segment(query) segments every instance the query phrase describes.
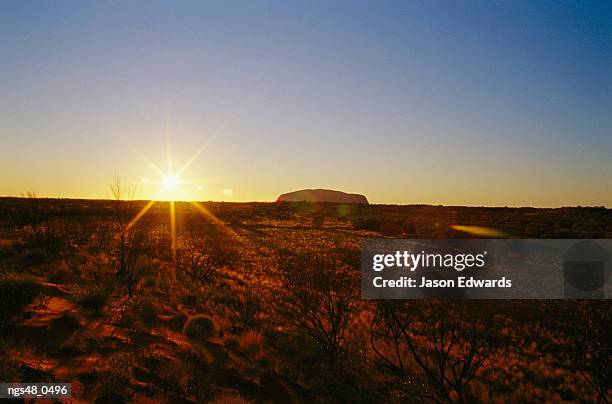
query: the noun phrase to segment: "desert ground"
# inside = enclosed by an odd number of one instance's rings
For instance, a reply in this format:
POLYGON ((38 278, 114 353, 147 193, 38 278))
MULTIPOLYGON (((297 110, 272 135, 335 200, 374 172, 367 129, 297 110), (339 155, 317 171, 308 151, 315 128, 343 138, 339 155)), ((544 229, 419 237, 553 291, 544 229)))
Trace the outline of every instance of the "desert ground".
POLYGON ((610 366, 612 305, 607 301, 438 301, 364 302, 359 297, 360 242, 368 238, 465 238, 478 236, 457 230, 453 225, 477 226, 495 230, 498 238, 612 238, 612 210, 601 207, 557 209, 371 205, 319 203, 219 203, 157 202, 134 222, 148 201, 44 199, 32 197, 0 199, 0 382, 71 382, 73 402, 212 402, 219 403, 278 402, 610 402, 611 385, 610 366))

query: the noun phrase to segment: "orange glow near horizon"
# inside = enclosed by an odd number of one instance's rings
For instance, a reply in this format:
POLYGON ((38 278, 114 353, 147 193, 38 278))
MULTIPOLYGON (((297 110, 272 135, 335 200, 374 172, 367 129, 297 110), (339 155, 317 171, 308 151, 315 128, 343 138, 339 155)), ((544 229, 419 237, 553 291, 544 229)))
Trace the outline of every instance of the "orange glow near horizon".
POLYGON ((155 203, 155 201, 151 200, 139 212, 129 223, 127 227, 130 229, 138 222, 155 203))
POLYGON ((167 147, 167 169, 163 170, 159 166, 148 159, 141 153, 140 157, 155 173, 160 178, 156 181, 151 181, 148 176, 143 176, 140 182, 144 185, 148 185, 159 186, 159 188, 153 197, 149 198, 158 201, 168 201, 173 202, 181 200, 184 201, 191 201, 193 198, 183 192, 180 185, 191 184, 197 184, 196 190, 202 190, 203 188, 199 181, 194 179, 189 179, 183 178, 183 174, 204 150, 210 141, 210 140, 195 151, 178 170, 174 171, 172 156, 170 150, 170 146, 167 147))
MULTIPOLYGON (((178 171, 174 172, 172 166, 172 161, 169 146, 168 151, 167 172, 165 172, 141 154, 141 157, 149 167, 159 175, 161 181, 153 182, 147 177, 142 177, 141 183, 146 184, 152 184, 160 186, 158 193, 140 210, 128 224, 128 229, 133 228, 144 215, 154 206, 156 202, 169 202, 169 208, 170 229, 171 237, 171 249, 172 261, 176 263, 176 250, 177 246, 176 227, 176 203, 179 199, 178 196, 181 192, 180 187, 181 184, 193 183, 198 181, 180 178, 182 173, 192 164, 205 148, 206 144, 194 153, 178 171)), ((200 203, 195 201, 188 201, 195 207, 202 217, 219 227, 227 234, 231 236, 238 241, 242 241, 241 237, 200 203)), ((198 185, 198 189, 202 189, 202 185, 198 185)))
POLYGON ((171 230, 171 250, 172 262, 175 263, 176 261, 176 215, 175 202, 170 200, 170 209, 169 207, 171 230))

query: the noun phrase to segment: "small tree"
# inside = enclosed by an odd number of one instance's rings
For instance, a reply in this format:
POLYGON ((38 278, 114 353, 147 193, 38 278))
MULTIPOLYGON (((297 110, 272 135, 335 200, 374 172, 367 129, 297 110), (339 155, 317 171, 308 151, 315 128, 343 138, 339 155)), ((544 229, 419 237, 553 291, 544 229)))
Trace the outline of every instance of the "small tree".
POLYGON ((413 359, 442 399, 452 402, 466 402, 465 388, 475 377, 492 350, 490 322, 475 318, 469 314, 468 310, 462 310, 454 306, 449 307, 440 303, 423 306, 418 311, 416 306, 397 303, 384 302, 377 305, 376 313, 371 325, 371 345, 380 360, 379 364, 390 370, 404 382, 410 378, 408 363, 409 357, 413 359), (420 327, 414 327, 418 323, 420 327))
POLYGON ((207 243, 193 244, 178 252, 176 262, 176 266, 178 270, 186 274, 195 282, 202 286, 210 282, 215 273, 228 262, 229 258, 223 251, 207 243))
POLYGON ((136 187, 132 186, 127 186, 122 183, 119 176, 115 176, 111 185, 111 193, 113 200, 115 224, 118 230, 117 237, 118 244, 117 251, 118 255, 117 276, 126 282, 128 290, 128 298, 132 298, 133 288, 136 282, 136 277, 138 265, 141 256, 144 249, 144 243, 145 239, 143 233, 136 231, 133 223, 129 221, 129 208, 128 201, 132 200, 136 191, 136 187))
POLYGON ((137 271, 143 254, 146 249, 145 244, 145 238, 143 232, 133 231, 130 235, 130 243, 125 254, 123 273, 123 278, 127 284, 128 292, 128 297, 131 298, 133 294, 133 289, 137 280, 137 271))
POLYGON ((232 256, 223 243, 211 240, 201 243, 193 244, 177 252, 176 266, 178 270, 186 274, 195 282, 202 286, 208 284, 219 269, 231 262, 232 256))
POLYGON ((43 244, 43 240, 49 228, 48 224, 50 216, 48 211, 47 211, 41 206, 41 202, 34 192, 29 192, 21 196, 24 200, 22 204, 20 202, 17 212, 16 218, 19 225, 24 227, 29 230, 33 237, 35 242, 40 245, 43 244))
POLYGON ((127 210, 127 201, 133 199, 136 189, 135 187, 124 185, 117 174, 113 179, 110 189, 113 203, 115 224, 118 230, 117 236, 118 242, 118 262, 117 275, 124 280, 127 268, 126 268, 128 256, 133 243, 133 239, 132 224, 128 221, 127 210))
POLYGON ((597 301, 593 302, 580 302, 577 312, 578 335, 573 338, 571 352, 571 360, 575 369, 587 382, 593 389, 597 395, 599 402, 610 403, 608 392, 612 385, 612 372, 609 367, 612 362, 612 311, 607 301, 597 301))
POLYGON ((280 265, 281 274, 286 292, 277 308, 283 319, 287 320, 289 324, 310 337, 323 352, 327 356, 330 369, 335 369, 337 355, 345 341, 345 334, 350 318, 352 306, 355 299, 355 291, 350 272, 346 266, 329 253, 308 248, 305 254, 298 256, 292 256, 288 254, 281 254, 280 265))

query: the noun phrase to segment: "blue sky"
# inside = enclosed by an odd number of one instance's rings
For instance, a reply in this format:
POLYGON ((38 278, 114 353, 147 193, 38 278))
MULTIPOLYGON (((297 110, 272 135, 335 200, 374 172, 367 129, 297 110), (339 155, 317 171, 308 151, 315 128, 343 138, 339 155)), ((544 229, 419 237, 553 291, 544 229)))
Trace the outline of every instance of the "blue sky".
MULTIPOLYGON (((453 1, 403 2, 372 1, 246 2, 3 1, 0 8, 0 195, 13 195, 32 190, 43 196, 106 197, 110 178, 116 173, 132 183, 157 176, 139 155, 143 155, 165 169, 168 143, 176 166, 206 142, 208 146, 182 175, 191 181, 181 185, 182 199, 269 200, 284 192, 302 188, 323 187, 363 193, 373 202, 527 206, 612 205, 612 2, 453 1)), ((155 197, 156 184, 139 184, 140 197, 155 197)))

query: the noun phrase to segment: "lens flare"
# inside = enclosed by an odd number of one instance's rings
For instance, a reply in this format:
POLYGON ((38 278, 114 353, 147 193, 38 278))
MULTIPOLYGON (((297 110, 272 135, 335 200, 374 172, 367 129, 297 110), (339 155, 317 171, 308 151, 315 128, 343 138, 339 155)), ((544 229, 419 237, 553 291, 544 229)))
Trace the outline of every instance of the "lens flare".
MULTIPOLYGON (((168 166, 167 171, 162 170, 156 165, 147 159, 144 155, 140 154, 141 159, 160 176, 161 181, 151 182, 148 177, 142 177, 141 182, 145 184, 155 184, 160 185, 162 189, 144 206, 128 224, 129 229, 135 226, 140 219, 159 201, 168 201, 169 209, 172 262, 176 261, 177 236, 176 225, 176 212, 177 196, 181 194, 181 185, 190 184, 196 184, 197 191, 202 191, 206 188, 201 184, 198 184, 201 180, 182 178, 182 174, 195 160, 205 148, 206 144, 194 153, 178 171, 174 171, 172 167, 172 162, 169 147, 168 150, 168 166)), ((242 243, 244 242, 241 236, 230 228, 222 221, 201 204, 196 202, 191 202, 198 212, 207 220, 217 226, 225 233, 242 243)), ((223 189, 224 195, 229 196, 233 195, 233 189, 223 189)))

